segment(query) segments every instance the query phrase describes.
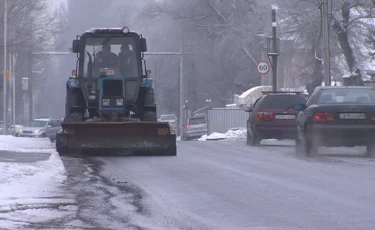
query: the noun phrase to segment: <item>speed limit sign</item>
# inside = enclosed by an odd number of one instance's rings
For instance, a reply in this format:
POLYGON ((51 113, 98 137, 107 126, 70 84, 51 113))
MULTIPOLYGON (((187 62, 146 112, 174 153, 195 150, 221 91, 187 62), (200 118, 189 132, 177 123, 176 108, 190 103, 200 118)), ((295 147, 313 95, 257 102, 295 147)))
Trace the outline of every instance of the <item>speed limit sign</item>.
POLYGON ((269 63, 265 61, 262 61, 257 64, 257 69, 259 73, 264 74, 268 73, 268 72, 270 68, 270 67, 269 63))

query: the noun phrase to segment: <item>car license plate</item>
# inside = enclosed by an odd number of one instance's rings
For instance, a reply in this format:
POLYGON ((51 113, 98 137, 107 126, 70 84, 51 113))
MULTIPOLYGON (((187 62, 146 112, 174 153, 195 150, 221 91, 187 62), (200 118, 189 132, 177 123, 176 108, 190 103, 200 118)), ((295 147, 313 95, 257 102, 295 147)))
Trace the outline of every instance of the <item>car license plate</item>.
POLYGON ((366 115, 365 117, 365 113, 340 113, 340 119, 365 119, 366 115))
POLYGON ((288 120, 295 119, 295 115, 275 115, 275 118, 278 119, 288 120))

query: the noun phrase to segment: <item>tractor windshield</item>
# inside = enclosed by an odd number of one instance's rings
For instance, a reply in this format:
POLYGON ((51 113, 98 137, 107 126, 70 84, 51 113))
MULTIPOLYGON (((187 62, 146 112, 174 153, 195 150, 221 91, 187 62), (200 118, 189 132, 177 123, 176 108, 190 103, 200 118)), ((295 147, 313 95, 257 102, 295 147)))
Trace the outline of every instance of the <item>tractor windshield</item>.
POLYGON ((140 77, 142 74, 140 57, 139 59, 138 57, 134 38, 126 37, 99 37, 94 38, 89 38, 85 39, 85 50, 83 71, 83 75, 86 79, 88 75, 92 70, 92 78, 99 78, 105 71, 107 75, 113 75, 128 78, 140 77))

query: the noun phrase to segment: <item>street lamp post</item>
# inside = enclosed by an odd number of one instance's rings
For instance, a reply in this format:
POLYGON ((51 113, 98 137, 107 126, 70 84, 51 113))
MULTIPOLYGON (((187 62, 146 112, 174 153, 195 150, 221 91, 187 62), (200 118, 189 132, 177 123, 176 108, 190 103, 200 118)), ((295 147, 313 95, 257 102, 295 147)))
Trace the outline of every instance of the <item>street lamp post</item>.
POLYGON ((323 0, 322 7, 322 30, 323 34, 324 58, 324 76, 325 86, 331 86, 330 69, 330 57, 329 38, 329 23, 330 23, 329 19, 328 6, 328 0, 323 0))
POLYGON ((182 108, 183 112, 181 118, 183 119, 179 122, 181 123, 181 127, 180 132, 181 140, 185 140, 184 130, 185 131, 187 127, 188 110, 188 100, 185 100, 185 102, 182 108))
POLYGON ((278 52, 277 41, 278 43, 277 36, 277 32, 276 13, 277 7, 276 5, 272 5, 272 51, 270 52, 268 52, 268 56, 271 56, 272 58, 272 87, 273 91, 277 91, 277 64, 278 52))
POLYGON ((6 78, 7 74, 7 0, 4 0, 4 45, 3 49, 4 49, 3 53, 4 57, 3 59, 4 63, 3 70, 3 127, 4 135, 7 135, 8 133, 8 126, 7 111, 8 113, 7 104, 7 76, 6 78))
POLYGON ((206 99, 207 113, 207 135, 211 134, 210 133, 209 116, 209 112, 211 108, 211 99, 206 99))

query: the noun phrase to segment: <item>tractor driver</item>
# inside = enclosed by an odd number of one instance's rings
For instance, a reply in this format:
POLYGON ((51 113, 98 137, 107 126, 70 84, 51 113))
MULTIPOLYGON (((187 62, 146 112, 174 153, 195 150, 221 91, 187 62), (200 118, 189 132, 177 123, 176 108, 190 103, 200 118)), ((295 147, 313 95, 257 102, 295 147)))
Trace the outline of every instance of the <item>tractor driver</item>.
POLYGON ((117 67, 118 62, 118 58, 116 54, 111 52, 111 48, 110 44, 104 44, 101 51, 95 56, 95 67, 96 71, 94 72, 98 73, 99 72, 101 68, 111 68, 116 69, 117 67))
POLYGON ((136 54, 131 50, 130 49, 129 44, 123 44, 121 47, 121 51, 118 56, 119 60, 119 71, 123 77, 137 77, 138 75, 137 67, 136 54))

